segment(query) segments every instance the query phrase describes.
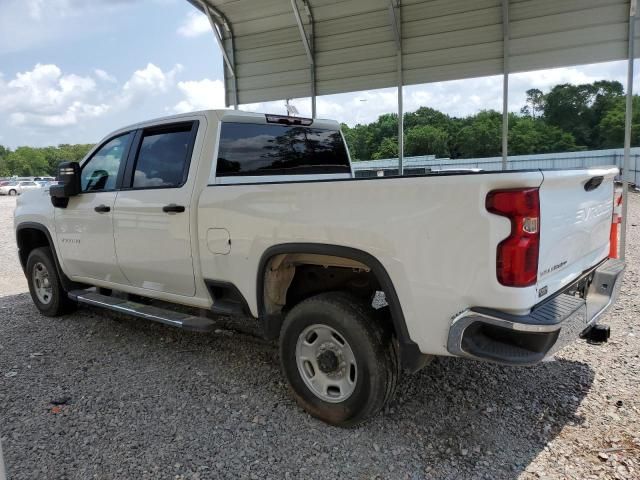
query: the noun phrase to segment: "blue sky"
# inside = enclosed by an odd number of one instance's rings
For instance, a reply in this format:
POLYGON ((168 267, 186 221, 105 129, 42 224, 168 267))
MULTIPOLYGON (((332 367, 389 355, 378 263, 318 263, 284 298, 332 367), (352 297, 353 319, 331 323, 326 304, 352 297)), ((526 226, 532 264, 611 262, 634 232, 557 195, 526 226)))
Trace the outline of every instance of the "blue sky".
MULTIPOLYGON (((94 143, 114 129, 142 120, 184 111, 223 107, 222 60, 206 19, 184 0, 0 0, 0 143, 14 148, 20 145, 42 146, 63 143, 94 143)), ((465 115, 487 108, 501 109, 501 76, 405 87, 405 107, 408 112, 425 104, 454 115, 465 115)), ((544 89, 562 82, 580 83, 603 79, 625 80, 625 62, 614 62, 587 66, 534 72, 511 75, 510 110, 517 112, 524 102, 524 91, 534 87, 544 89)), ((318 115, 353 124, 372 121, 382 113, 395 111, 396 97, 395 88, 323 97, 318 98, 318 115)), ((248 110, 284 113, 283 101, 241 106, 248 110)), ((298 99, 293 102, 303 115, 310 113, 309 99, 298 99)))

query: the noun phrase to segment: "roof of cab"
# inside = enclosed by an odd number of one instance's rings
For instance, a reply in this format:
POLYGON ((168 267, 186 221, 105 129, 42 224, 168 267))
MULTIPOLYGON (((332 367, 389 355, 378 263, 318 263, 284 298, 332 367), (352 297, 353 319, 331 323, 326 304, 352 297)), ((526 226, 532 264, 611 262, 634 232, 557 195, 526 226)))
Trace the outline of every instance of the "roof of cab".
MULTIPOLYGON (((285 117, 285 115, 281 115, 270 113, 260 113, 229 109, 217 109, 215 110, 204 110, 184 113, 152 119, 136 123, 119 129, 107 135, 112 136, 115 134, 156 125, 170 123, 185 120, 202 115, 212 122, 216 121, 246 123, 258 123, 267 124, 266 115, 275 115, 285 117)), ((328 119, 319 119, 315 118, 310 126, 317 128, 329 128, 334 129, 339 128, 340 124, 337 121, 328 119)))

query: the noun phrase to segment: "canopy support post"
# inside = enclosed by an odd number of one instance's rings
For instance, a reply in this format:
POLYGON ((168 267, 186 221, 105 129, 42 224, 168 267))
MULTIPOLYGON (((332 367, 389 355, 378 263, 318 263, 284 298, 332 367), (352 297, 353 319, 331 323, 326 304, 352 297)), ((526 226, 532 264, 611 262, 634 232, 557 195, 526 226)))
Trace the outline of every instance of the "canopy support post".
MULTIPOLYGON (((234 109, 238 110, 238 96, 237 79, 235 69, 235 52, 233 32, 229 23, 222 14, 210 6, 205 1, 201 1, 201 5, 208 19, 219 47, 223 56, 224 62, 231 77, 232 89, 232 104, 234 109), (228 55, 222 32, 223 28, 228 32, 232 52, 228 55)), ((226 78, 225 80, 225 93, 226 91, 226 78)))
POLYGON ((623 172, 622 177, 623 183, 622 214, 620 248, 620 258, 624 261, 626 253, 626 245, 627 223, 629 179, 630 163, 631 130, 633 107, 633 92, 635 25, 637 4, 637 0, 630 0, 630 4, 628 34, 628 54, 625 117, 624 144, 624 151, 623 172))
POLYGON ((389 9, 390 19, 397 51, 397 90, 398 112, 398 175, 401 176, 404 174, 404 134, 403 91, 403 73, 402 50, 402 37, 401 0, 390 0, 389 9))
POLYGON ((314 22, 311 10, 306 0, 302 0, 308 19, 310 26, 310 31, 307 35, 297 4, 297 0, 291 0, 291 4, 296 21, 309 63, 310 73, 310 92, 312 112, 312 118, 316 119, 316 90, 315 67, 314 31, 314 22))
POLYGON ((502 0, 502 15, 503 37, 503 80, 502 125, 502 170, 507 170, 508 166, 508 106, 509 80, 509 42, 510 38, 509 13, 509 0, 502 0))

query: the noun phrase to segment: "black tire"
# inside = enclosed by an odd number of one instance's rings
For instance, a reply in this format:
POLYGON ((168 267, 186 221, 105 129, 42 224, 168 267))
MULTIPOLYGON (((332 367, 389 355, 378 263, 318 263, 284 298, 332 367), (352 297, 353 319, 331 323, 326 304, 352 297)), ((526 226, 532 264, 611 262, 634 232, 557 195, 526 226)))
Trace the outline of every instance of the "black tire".
POLYGON ((45 316, 54 317, 59 316, 72 311, 77 307, 76 303, 68 298, 67 292, 63 289, 55 263, 50 248, 46 247, 40 247, 31 251, 27 259, 26 274, 30 293, 33 301, 38 310, 45 316), (38 295, 38 287, 34 274, 34 270, 42 271, 43 267, 46 271, 50 294, 43 301, 42 294, 38 295))
MULTIPOLYGON (((342 292, 331 292, 317 295, 301 302, 288 313, 283 324, 280 337, 280 355, 282 368, 295 398, 299 405, 313 416, 330 424, 343 427, 356 425, 379 413, 393 396, 399 375, 398 361, 391 331, 375 315, 373 309, 358 298, 342 292), (357 367, 353 390, 349 397, 339 402, 324 400, 308 386, 298 365, 296 349, 301 334, 315 325, 328 326, 345 339, 353 354, 357 367)), ((315 359, 319 366, 320 356, 315 359)))
POLYGON ((8 196, 15 196, 17 195, 17 191, 15 189, 11 189, 8 194, 10 195, 8 196))

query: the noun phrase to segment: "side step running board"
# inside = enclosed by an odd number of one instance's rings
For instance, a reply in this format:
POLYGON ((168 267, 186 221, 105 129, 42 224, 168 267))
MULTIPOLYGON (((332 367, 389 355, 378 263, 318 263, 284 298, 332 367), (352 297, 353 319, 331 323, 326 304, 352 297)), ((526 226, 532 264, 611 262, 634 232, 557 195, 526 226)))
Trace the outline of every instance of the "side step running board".
POLYGON ((70 298, 80 303, 104 308, 125 314, 145 319, 188 330, 203 332, 212 331, 215 325, 213 320, 203 317, 195 316, 143 304, 120 298, 100 294, 96 292, 83 290, 76 290, 68 293, 70 298))

